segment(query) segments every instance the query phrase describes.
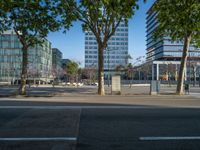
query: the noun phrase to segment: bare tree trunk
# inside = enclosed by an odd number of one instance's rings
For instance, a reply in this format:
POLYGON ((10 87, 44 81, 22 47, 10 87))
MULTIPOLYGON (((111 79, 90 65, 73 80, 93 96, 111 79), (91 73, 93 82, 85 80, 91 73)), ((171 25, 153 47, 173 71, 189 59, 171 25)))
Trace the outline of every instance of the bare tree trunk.
POLYGON ((104 47, 99 44, 98 43, 99 48, 98 46, 98 66, 99 64, 98 69, 98 94, 103 96, 104 94, 105 96, 104 81, 104 64, 103 53, 104 47))
POLYGON ((21 83, 19 89, 19 94, 22 95, 26 95, 26 88, 27 74, 28 57, 28 48, 25 46, 23 46, 22 49, 22 68, 21 79, 21 83))
POLYGON ((185 73, 187 59, 189 47, 191 41, 192 33, 190 32, 189 31, 185 37, 184 42, 183 52, 182 55, 180 68, 179 73, 177 86, 176 93, 179 95, 183 95, 184 93, 183 89, 184 77, 184 71, 185 73))

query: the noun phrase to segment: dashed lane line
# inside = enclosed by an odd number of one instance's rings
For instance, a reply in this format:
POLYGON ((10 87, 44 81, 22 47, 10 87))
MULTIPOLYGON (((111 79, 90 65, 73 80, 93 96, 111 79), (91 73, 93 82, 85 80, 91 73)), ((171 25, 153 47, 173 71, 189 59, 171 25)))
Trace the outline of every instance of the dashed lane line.
POLYGON ((19 137, 17 138, 0 138, 0 141, 75 141, 78 139, 75 137, 37 137, 31 138, 23 137, 19 137))
POLYGON ((0 109, 149 109, 162 108, 160 107, 153 106, 155 107, 149 106, 0 106, 0 109))
POLYGON ((168 136, 170 137, 139 137, 139 140, 144 141, 162 141, 177 140, 200 140, 200 136, 170 136, 172 137, 168 136))

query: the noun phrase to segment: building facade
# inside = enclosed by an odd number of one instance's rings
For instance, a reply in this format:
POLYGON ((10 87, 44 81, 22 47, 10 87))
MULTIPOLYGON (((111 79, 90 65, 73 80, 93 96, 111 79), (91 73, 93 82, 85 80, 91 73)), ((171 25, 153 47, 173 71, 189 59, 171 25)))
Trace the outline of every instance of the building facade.
POLYGON ((65 71, 66 69, 67 64, 71 62, 71 60, 69 59, 62 59, 62 67, 65 71))
POLYGON ((55 81, 55 79, 58 80, 63 76, 62 63, 62 55, 63 55, 61 51, 59 49, 55 48, 53 48, 52 51, 52 71, 51 69, 52 75, 52 77, 55 81))
MULTIPOLYGON (((128 53, 128 25, 127 25, 123 22, 121 22, 115 33, 108 42, 108 45, 104 52, 104 71, 110 71, 115 70, 116 66, 121 65, 126 66, 128 63, 127 57, 128 53)), ((85 67, 88 68, 97 68, 98 66, 98 47, 95 36, 94 35, 91 31, 87 31, 86 33, 85 31, 85 67)))
MULTIPOLYGON (((157 14, 156 12, 152 10, 152 6, 147 12, 146 23, 146 30, 147 36, 146 34, 147 42, 146 56, 147 61, 162 60, 171 60, 173 61, 178 60, 178 61, 181 59, 182 55, 183 45, 183 41, 172 41, 170 37, 163 36, 158 38, 155 40, 153 37, 154 32, 158 25, 157 19, 156 18, 157 14)), ((191 45, 189 51, 189 55, 188 59, 198 59, 200 56, 200 49, 195 47, 191 45)))
POLYGON ((55 69, 59 69, 62 68, 62 59, 63 55, 61 51, 60 50, 56 48, 52 48, 52 65, 55 69))
MULTIPOLYGON (((0 82, 10 82, 8 83, 15 82, 19 80, 20 80, 22 67, 22 52, 21 50, 22 46, 17 36, 14 31, 10 30, 11 31, 7 31, 0 35, 0 82)), ((28 80, 36 80, 42 82, 48 82, 49 79, 51 74, 52 62, 52 53, 51 44, 49 41, 45 40, 42 45, 37 45, 33 47, 28 50, 28 80)))
MULTIPOLYGON (((170 80, 170 75, 175 80, 177 80, 178 76, 178 72, 180 67, 180 63, 182 55, 183 49, 183 45, 184 45, 183 41, 174 41, 168 36, 161 36, 155 39, 154 37, 154 33, 158 26, 157 16, 157 12, 156 12, 152 10, 153 5, 147 12, 146 23, 146 40, 147 42, 146 47, 147 45, 146 54, 146 60, 148 64, 152 64, 151 71, 152 80, 160 80, 162 75, 161 71, 162 72, 166 74, 167 74, 167 80, 170 80)), ((196 75, 197 76, 199 76, 198 79, 200 82, 200 61, 199 63, 200 57, 200 48, 195 47, 194 45, 190 45, 189 50, 187 66, 185 70, 185 80, 196 80, 196 75)))

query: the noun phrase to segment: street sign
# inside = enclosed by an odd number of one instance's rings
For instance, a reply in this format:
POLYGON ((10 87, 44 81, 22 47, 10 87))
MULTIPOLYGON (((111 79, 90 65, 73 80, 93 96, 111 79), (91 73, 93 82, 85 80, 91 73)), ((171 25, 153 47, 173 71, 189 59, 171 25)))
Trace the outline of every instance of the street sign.
POLYGON ((121 77, 119 75, 116 75, 112 76, 112 92, 111 90, 112 94, 116 94, 121 95, 121 77))

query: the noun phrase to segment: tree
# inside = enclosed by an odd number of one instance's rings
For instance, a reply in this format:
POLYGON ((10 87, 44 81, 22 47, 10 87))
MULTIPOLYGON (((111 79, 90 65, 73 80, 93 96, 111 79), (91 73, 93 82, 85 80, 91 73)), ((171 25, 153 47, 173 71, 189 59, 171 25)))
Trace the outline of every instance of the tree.
POLYGON ((88 0, 80 0, 80 1, 76 3, 75 1, 71 0, 63 0, 63 8, 68 7, 71 3, 71 9, 73 9, 74 16, 75 15, 78 19, 78 20, 82 22, 82 26, 84 31, 90 31, 95 35, 98 46, 98 94, 101 95, 105 95, 104 84, 104 66, 103 53, 107 46, 107 42, 114 34, 121 21, 128 23, 128 19, 133 15, 137 7, 137 2, 138 0, 88 0))
POLYGON ((115 71, 118 72, 116 73, 121 75, 122 72, 125 71, 126 68, 122 65, 117 65, 115 69, 115 71))
POLYGON ((90 67, 92 68, 86 68, 82 70, 82 77, 86 79, 88 79, 90 80, 86 82, 89 83, 91 86, 92 83, 97 81, 97 69, 94 67, 90 67))
MULTIPOLYGON (((0 10, 2 11, 4 15, 0 16, 1 18, 0 20, 3 20, 5 24, 4 25, 4 29, 7 28, 14 29, 15 32, 19 40, 22 45, 22 63, 21 84, 19 90, 20 95, 25 95, 26 93, 27 68, 28 64, 28 49, 32 47, 36 46, 36 44, 40 44, 42 45, 44 39, 50 31, 57 31, 60 27, 61 24, 59 15, 60 11, 58 6, 61 4, 59 1, 53 0, 27 0, 21 1, 1 0, 0 10)), ((71 19, 70 17, 66 19, 65 27, 69 27, 71 23, 72 17, 71 19)))
MULTIPOLYGON (((27 69, 27 78, 31 78, 33 79, 33 84, 37 83, 35 82, 35 78, 39 76, 39 73, 35 65, 36 64, 31 63, 33 64, 28 64, 27 69)), ((31 79, 29 79, 29 80, 30 80, 31 79)))
POLYGON ((127 73, 127 77, 129 80, 132 76, 133 66, 130 62, 127 67, 125 69, 127 73))
POLYGON ((151 68, 150 64, 146 63, 145 63, 140 67, 142 68, 139 68, 142 73, 143 73, 143 77, 146 83, 147 83, 147 81, 149 78, 149 74, 151 70, 151 68))
POLYGON ((158 27, 155 33, 156 37, 164 35, 165 36, 170 36, 173 41, 180 40, 180 41, 184 41, 184 44, 182 54, 181 63, 178 78, 176 93, 180 95, 184 94, 183 90, 184 76, 184 71, 186 67, 186 65, 188 54, 189 47, 191 43, 199 47, 200 43, 200 16, 200 5, 199 0, 158 0, 155 4, 153 8, 157 13, 158 27))
POLYGON ((7 7, 5 7, 5 2, 4 1, 0 1, 0 34, 4 31, 8 29, 8 25, 7 27, 6 25, 5 21, 6 22, 8 18, 6 17, 7 7), (5 9, 2 9, 3 8, 5 9))
POLYGON ((69 78, 74 81, 77 75, 78 71, 78 67, 79 67, 78 63, 77 63, 73 61, 69 62, 66 66, 66 70, 67 74, 71 77, 69 78))
POLYGON ((127 54, 125 58, 125 63, 127 64, 130 65, 130 63, 128 64, 129 60, 129 59, 133 59, 130 54, 127 54))
POLYGON ((126 68, 127 76, 128 81, 129 79, 130 89, 132 87, 133 73, 133 66, 130 62, 126 68))
POLYGON ((53 83, 55 79, 56 80, 59 80, 62 73, 61 69, 57 67, 55 66, 57 65, 52 65, 51 72, 53 79, 53 83))

